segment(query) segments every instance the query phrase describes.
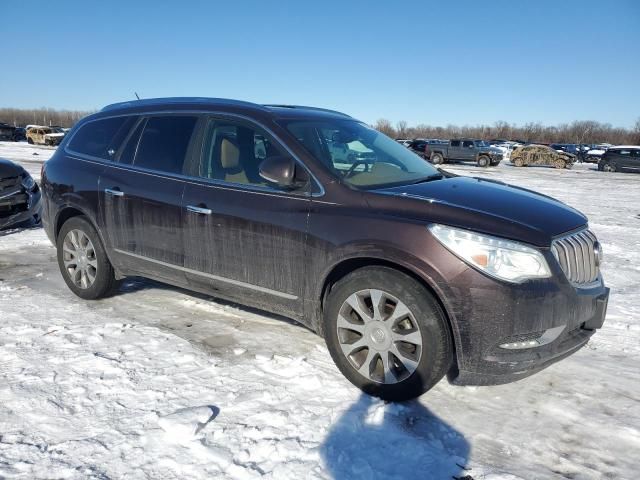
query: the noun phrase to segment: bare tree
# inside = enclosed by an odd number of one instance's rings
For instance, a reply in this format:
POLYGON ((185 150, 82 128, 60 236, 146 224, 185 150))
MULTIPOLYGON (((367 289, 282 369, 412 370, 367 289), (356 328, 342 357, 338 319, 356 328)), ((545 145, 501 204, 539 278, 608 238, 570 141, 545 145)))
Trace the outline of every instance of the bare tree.
POLYGON ((407 122, 403 120, 400 121, 396 123, 396 130, 397 138, 406 138, 407 136, 407 122))
POLYGON ((378 120, 374 126, 375 129, 379 131, 392 138, 396 138, 396 132, 389 120, 383 118, 378 120))
POLYGON ((54 125, 65 127, 71 127, 80 119, 87 115, 94 113, 89 111, 63 110, 56 110, 44 107, 37 109, 0 108, 0 122, 4 122, 16 126, 24 126, 30 124, 37 124, 49 126, 54 125))

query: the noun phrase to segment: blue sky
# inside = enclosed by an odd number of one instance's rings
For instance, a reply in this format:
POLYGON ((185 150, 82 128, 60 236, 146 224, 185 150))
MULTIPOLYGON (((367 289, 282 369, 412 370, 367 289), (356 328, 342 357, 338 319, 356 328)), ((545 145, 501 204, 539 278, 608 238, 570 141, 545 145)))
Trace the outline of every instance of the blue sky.
POLYGON ((133 98, 135 90, 143 97, 170 96, 214 96, 260 102, 302 104, 339 109, 371 123, 380 118, 436 125, 492 123, 501 120, 522 124, 533 120, 551 124, 590 119, 628 128, 640 117, 640 2, 632 0, 572 1, 452 1, 446 2, 304 1, 122 1, 113 0, 101 2, 76 1, 38 2, 3 1, 0 23, 3 52, 0 64, 0 106, 96 109, 106 104, 133 98))

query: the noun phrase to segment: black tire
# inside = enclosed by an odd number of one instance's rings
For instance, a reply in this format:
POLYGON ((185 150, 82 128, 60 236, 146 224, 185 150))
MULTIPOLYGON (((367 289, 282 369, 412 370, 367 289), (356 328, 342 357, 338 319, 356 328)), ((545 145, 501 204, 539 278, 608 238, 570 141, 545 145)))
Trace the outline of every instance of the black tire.
POLYGON ((426 392, 439 382, 451 367, 453 360, 453 346, 447 320, 438 302, 428 290, 414 279, 396 270, 386 267, 364 267, 350 273, 334 285, 327 298, 324 307, 324 336, 330 353, 337 367, 348 380, 367 394, 391 401, 403 401, 415 398, 426 392), (379 289, 393 296, 406 305, 418 324, 422 343, 420 356, 417 366, 412 374, 397 383, 381 383, 361 375, 342 350, 339 339, 338 316, 345 300, 353 294, 368 289, 379 289))
POLYGON ((28 144, 34 144, 33 139, 29 137, 27 140, 28 144))
POLYGON ((490 158, 486 156, 482 155, 477 160, 477 165, 480 167, 485 168, 489 166, 490 164, 490 158))
POLYGON ((612 173, 617 171, 617 169, 616 165, 609 162, 608 162, 603 165, 603 170, 606 172, 610 172, 612 173))
POLYGON ((57 255, 58 263, 63 279, 71 291, 79 297, 88 300, 94 300, 108 296, 115 290, 117 283, 114 270, 107 256, 99 236, 96 230, 86 217, 82 216, 73 217, 65 222, 60 231, 57 238, 57 255), (63 249, 64 239, 71 230, 78 230, 84 233, 90 240, 93 245, 95 253, 95 259, 97 262, 97 269, 94 282, 87 288, 81 288, 73 282, 64 264, 64 256, 63 249))
POLYGON ((431 156, 430 160, 432 164, 437 165, 442 164, 444 163, 444 159, 441 153, 433 153, 431 156))

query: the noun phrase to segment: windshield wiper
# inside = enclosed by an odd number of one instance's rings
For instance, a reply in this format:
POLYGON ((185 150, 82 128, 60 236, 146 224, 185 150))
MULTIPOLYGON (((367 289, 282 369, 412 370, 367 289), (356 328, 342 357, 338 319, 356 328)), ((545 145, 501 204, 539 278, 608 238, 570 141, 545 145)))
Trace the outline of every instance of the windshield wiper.
POLYGON ((428 176, 418 180, 414 182, 411 182, 410 185, 422 183, 424 183, 435 180, 439 180, 443 178, 444 176, 440 173, 436 173, 438 174, 432 174, 428 176))

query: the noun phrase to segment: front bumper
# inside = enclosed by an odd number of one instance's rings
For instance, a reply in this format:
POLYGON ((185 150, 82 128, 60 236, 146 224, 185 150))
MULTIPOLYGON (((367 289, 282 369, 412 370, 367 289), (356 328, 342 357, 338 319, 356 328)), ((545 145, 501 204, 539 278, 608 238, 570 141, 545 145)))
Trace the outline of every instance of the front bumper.
POLYGON ((25 224, 38 224, 41 220, 42 212, 41 192, 39 188, 32 192, 25 191, 23 190, 12 195, 0 199, 0 230, 25 224))
POLYGON ((458 275, 448 298, 453 299, 457 337, 457 365, 449 374, 449 381, 459 385, 493 385, 511 382, 529 376, 570 355, 585 345, 596 330, 602 327, 606 313, 609 291, 601 277, 588 288, 578 288, 570 284, 551 255, 548 259, 553 276, 547 279, 529 281, 522 284, 510 284, 491 279, 470 267, 458 275), (548 330, 563 327, 560 334, 551 342, 538 346, 510 349, 500 346, 539 338, 548 330))

